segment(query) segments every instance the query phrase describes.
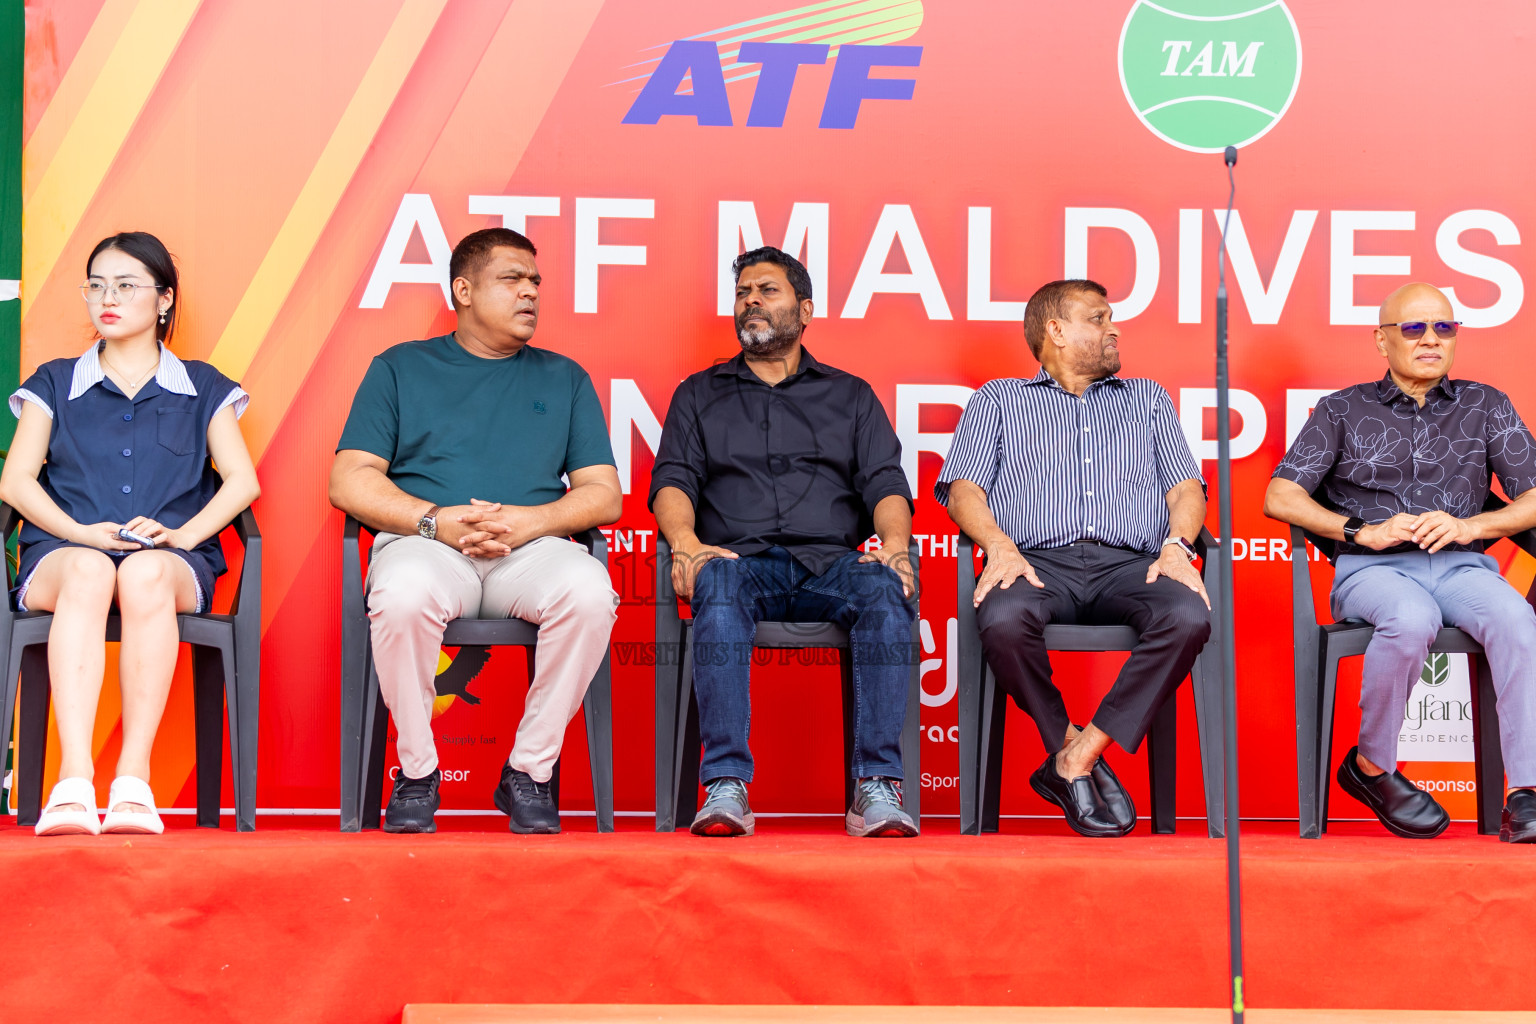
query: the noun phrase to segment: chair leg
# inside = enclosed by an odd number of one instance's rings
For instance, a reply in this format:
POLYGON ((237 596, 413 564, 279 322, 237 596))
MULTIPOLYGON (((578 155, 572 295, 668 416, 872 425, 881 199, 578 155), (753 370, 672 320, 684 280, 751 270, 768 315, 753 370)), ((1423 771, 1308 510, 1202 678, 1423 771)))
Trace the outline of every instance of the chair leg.
POLYGON ((18 752, 16 768, 17 826, 34 826, 39 818, 43 801, 43 779, 49 730, 50 684, 46 643, 27 646, 21 654, 19 705, 18 752))
POLYGON ((219 810, 221 799, 223 758, 224 754, 225 678, 222 651, 216 647, 194 645, 192 649, 196 764, 197 815, 196 820, 199 827, 218 828, 220 824, 219 810))
MULTIPOLYGON (((957 672, 957 700, 959 743, 959 773, 961 833, 965 835, 979 835, 981 831, 982 788, 980 751, 983 740, 983 722, 981 706, 982 677, 986 671, 977 650, 976 656, 963 656, 957 672)), ((967 651, 968 638, 960 636, 957 641, 963 652, 967 651)))
POLYGON ((904 779, 903 790, 903 805, 920 831, 922 827, 921 816, 922 789, 921 748, 922 735, 921 714, 922 709, 920 620, 914 619, 909 655, 909 676, 906 709, 901 742, 902 762, 904 779))
POLYGON ((986 669, 982 687, 982 732, 978 766, 979 788, 981 796, 980 826, 982 832, 997 833, 1000 827, 1000 795, 1007 706, 1008 696, 999 689, 992 671, 986 669))
POLYGON ((1223 838, 1225 833, 1224 799, 1225 771, 1223 740, 1223 706, 1220 672, 1210 671, 1202 654, 1191 669, 1191 683, 1196 712, 1196 723, 1200 749, 1204 800, 1206 811, 1208 838, 1223 838))
POLYGON ((699 712, 696 698, 691 692, 683 705, 686 720, 681 735, 681 756, 675 807, 677 827, 689 828, 696 817, 699 805, 699 782, 701 747, 699 712))
POLYGON ((588 689, 583 701, 594 793, 594 803, 598 832, 614 832, 614 770, 612 740, 611 668, 609 657, 605 656, 588 689))
POLYGON ((689 623, 683 625, 681 664, 679 668, 676 708, 677 714, 674 734, 677 738, 670 768, 669 788, 674 815, 671 828, 663 829, 658 821, 658 830, 667 831, 691 826, 696 813, 699 763, 698 713, 693 688, 693 636, 689 623))
MULTIPOLYGON (((1301 838, 1320 839, 1320 809, 1318 787, 1320 749, 1323 743, 1322 712, 1322 669, 1317 648, 1299 649, 1295 650, 1295 706, 1298 792, 1298 825, 1301 838)), ((1325 641, 1313 641, 1319 648, 1325 641)), ((1326 764, 1321 770, 1326 779, 1326 764)))
POLYGON ((1177 694, 1175 690, 1163 703, 1156 713, 1147 737, 1151 802, 1152 833, 1157 834, 1172 834, 1176 831, 1177 711, 1177 694))
POLYGON ((1314 791, 1317 795, 1316 816, 1312 823, 1312 830, 1318 837, 1327 832, 1330 795, 1330 771, 1336 704, 1336 684, 1340 656, 1329 652, 1325 640, 1321 655, 1322 664, 1322 690, 1319 702, 1319 731, 1318 757, 1313 783, 1314 791))
POLYGON ((383 781, 388 712, 383 700, 377 676, 370 656, 368 664, 368 680, 363 697, 365 713, 360 780, 362 787, 359 809, 361 829, 379 829, 383 799, 383 781))
POLYGON ((655 689, 655 831, 672 832, 676 823, 675 776, 680 735, 678 731, 679 712, 678 703, 683 656, 680 642, 672 650, 658 641, 656 652, 655 689))
POLYGON ((855 784, 854 773, 857 741, 854 730, 855 708, 855 698, 853 680, 853 656, 851 642, 849 647, 839 649, 839 659, 842 705, 843 743, 843 779, 845 793, 843 807, 848 808, 852 807, 855 784))
POLYGON ((229 716, 237 831, 244 832, 254 831, 258 774, 260 679, 260 661, 259 642, 238 641, 233 648, 223 652, 226 688, 226 702, 232 710, 229 716))
MULTIPOLYGON (((7 637, 7 644, 4 653, 0 655, 0 664, 4 664, 7 670, 4 679, 0 684, 0 762, 4 759, 4 751, 11 746, 19 686, 18 685, 22 648, 10 646, 11 638, 7 637)), ((11 787, 14 794, 20 775, 13 773, 11 787)), ((12 770, 19 768, 20 751, 18 746, 12 770)), ((9 814, 8 807, 0 804, 0 815, 9 814)), ((0 772, 5 767, 0 763, 0 772)))
POLYGON ((1476 677, 1471 688, 1477 804, 1478 832, 1484 835, 1497 834, 1500 830, 1504 799, 1505 779, 1498 719, 1496 697, 1491 670, 1486 654, 1479 654, 1472 657, 1476 677))
POLYGON ((364 799, 364 768, 370 716, 366 712, 366 699, 370 670, 369 645, 365 634, 359 650, 342 652, 340 764, 340 832, 357 833, 362 827, 364 799))

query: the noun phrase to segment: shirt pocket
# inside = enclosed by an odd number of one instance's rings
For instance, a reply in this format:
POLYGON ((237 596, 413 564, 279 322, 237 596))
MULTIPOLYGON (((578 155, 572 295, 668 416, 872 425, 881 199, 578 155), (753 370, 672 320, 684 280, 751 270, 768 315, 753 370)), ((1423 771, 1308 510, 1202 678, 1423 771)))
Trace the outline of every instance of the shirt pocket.
POLYGON ((177 455, 187 455, 195 453, 197 449, 197 422, 193 412, 180 410, 160 409, 157 415, 157 440, 160 446, 177 455))

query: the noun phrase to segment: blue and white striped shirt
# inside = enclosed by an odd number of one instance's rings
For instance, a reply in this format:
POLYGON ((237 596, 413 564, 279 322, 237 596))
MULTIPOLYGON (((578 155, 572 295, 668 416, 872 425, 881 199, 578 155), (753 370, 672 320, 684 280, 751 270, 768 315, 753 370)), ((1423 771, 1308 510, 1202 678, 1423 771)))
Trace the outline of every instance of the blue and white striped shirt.
POLYGON ((938 502, 948 505, 950 483, 963 478, 982 488, 997 524, 1022 550, 1060 547, 1084 539, 1151 553, 1157 552, 1168 535, 1167 492, 1187 479, 1203 482, 1167 391, 1153 380, 1112 376, 1091 383, 1080 398, 1063 389, 1043 367, 1033 379, 1009 378, 988 382, 972 396, 958 425, 934 490, 938 502))

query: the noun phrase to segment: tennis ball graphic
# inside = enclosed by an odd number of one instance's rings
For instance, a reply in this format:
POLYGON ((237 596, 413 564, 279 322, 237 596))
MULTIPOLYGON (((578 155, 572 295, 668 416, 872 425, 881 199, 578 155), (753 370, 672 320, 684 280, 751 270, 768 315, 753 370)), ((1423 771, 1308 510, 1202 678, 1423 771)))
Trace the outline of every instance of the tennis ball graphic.
POLYGON ((1301 44, 1295 21, 1282 0, 1136 0, 1122 28, 1118 58, 1122 88, 1136 116, 1157 136, 1179 148, 1195 152, 1219 153, 1228 145, 1241 147, 1263 136, 1281 119, 1294 97, 1301 74, 1301 44))
POLYGON ((457 699, 461 698, 470 704, 477 704, 481 701, 467 690, 467 686, 481 671, 489 659, 490 648, 481 646, 465 646, 460 648, 457 655, 451 658, 445 651, 440 651, 435 683, 435 688, 438 696, 434 699, 432 717, 437 718, 449 709, 457 699))

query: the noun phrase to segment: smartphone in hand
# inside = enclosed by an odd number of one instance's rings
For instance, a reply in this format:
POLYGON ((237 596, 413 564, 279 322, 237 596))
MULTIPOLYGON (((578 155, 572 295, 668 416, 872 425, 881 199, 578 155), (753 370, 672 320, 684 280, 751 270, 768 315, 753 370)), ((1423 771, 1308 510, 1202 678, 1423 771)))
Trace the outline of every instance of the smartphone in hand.
POLYGON ((118 534, 119 539, 138 544, 143 548, 148 549, 152 549, 156 547, 155 541, 151 539, 133 532, 124 527, 119 529, 118 534))

